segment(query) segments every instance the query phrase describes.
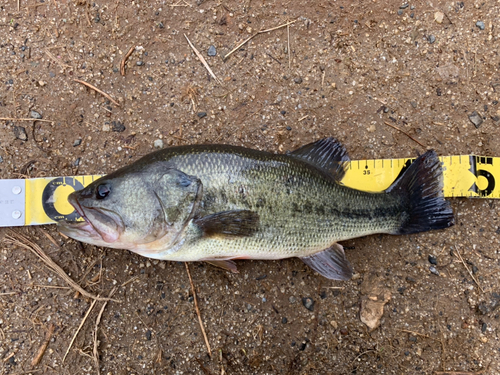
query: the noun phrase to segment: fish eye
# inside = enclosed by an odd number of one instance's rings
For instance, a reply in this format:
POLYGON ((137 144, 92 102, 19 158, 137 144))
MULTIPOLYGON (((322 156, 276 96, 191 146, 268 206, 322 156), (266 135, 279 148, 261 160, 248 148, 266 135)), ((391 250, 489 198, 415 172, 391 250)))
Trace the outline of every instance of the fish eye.
POLYGON ((103 199, 107 197, 110 193, 111 192, 110 188, 106 185, 104 184, 102 184, 97 186, 95 194, 97 199, 103 199))

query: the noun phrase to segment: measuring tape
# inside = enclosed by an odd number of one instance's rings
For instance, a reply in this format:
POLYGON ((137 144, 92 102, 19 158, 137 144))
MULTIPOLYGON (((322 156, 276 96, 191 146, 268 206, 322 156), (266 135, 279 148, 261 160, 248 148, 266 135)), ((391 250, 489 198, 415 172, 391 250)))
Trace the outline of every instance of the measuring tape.
MULTIPOLYGON (((67 200, 68 195, 72 192, 83 188, 101 176, 97 175, 67 177, 0 180, 0 226, 22 226, 50 224, 63 220, 75 220, 80 217, 67 200)), ((444 197, 472 197, 494 199, 500 199, 500 185, 495 182, 500 180, 500 158, 469 155, 439 157, 443 164, 444 182, 444 197)), ((389 187, 410 165, 416 159, 379 159, 352 161, 348 164, 346 174, 342 181, 344 185, 360 190, 368 190, 372 192, 382 191, 389 187)))

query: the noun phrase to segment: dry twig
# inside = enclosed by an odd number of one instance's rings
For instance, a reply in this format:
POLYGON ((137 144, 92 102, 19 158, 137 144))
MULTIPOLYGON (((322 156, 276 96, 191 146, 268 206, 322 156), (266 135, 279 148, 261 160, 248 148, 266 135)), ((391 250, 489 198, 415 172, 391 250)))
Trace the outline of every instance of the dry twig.
POLYGON ((11 230, 10 229, 9 234, 5 235, 4 241, 18 246, 26 249, 30 251, 34 254, 45 263, 48 267, 50 269, 60 276, 63 280, 73 288, 84 296, 90 298, 94 300, 98 300, 107 301, 107 298, 101 298, 90 293, 85 290, 81 287, 68 276, 63 269, 59 266, 48 256, 44 253, 40 246, 32 242, 22 235, 11 230))
POLYGON ((78 79, 74 79, 74 81, 82 84, 94 90, 102 95, 111 101, 116 105, 119 107, 121 107, 119 103, 112 98, 106 93, 92 85, 84 81, 78 79))
POLYGON ((483 289, 476 278, 475 278, 473 274, 467 266, 458 250, 458 245, 455 245, 455 249, 457 256, 463 264, 466 269, 471 277, 477 285, 480 290, 484 293, 484 291, 483 289))
POLYGON ((201 330, 207 347, 208 353, 210 357, 212 356, 211 351, 210 345, 206 334, 201 316, 198 306, 196 293, 195 289, 190 272, 189 268, 188 263, 185 263, 185 265, 189 279, 191 285, 193 296, 195 309, 197 314, 201 330))
POLYGON ((31 362, 31 366, 37 366, 40 362, 49 344, 55 329, 55 325, 54 324, 50 324, 46 333, 45 338, 35 357, 31 362))
POLYGON ((236 47, 223 57, 223 60, 226 60, 230 56, 236 51, 256 36, 260 34, 266 33, 272 31, 285 27, 287 27, 292 24, 296 22, 296 20, 294 20, 281 25, 277 26, 276 27, 264 30, 261 30, 252 35, 248 38, 242 42, 236 47))
POLYGON ((421 146, 425 148, 425 146, 417 140, 410 135, 404 131, 393 125, 387 122, 384 122, 384 124, 402 133, 411 139, 415 142, 419 144, 421 146))
POLYGON ((122 76, 125 76, 125 68, 126 62, 136 48, 135 46, 132 46, 127 53, 123 58, 120 64, 120 72, 122 76))
POLYGON ((212 77, 217 83, 221 84, 221 82, 215 75, 208 64, 204 58, 200 53, 194 46, 185 34, 184 35, 188 43, 204 66, 212 77))
MULTIPOLYGON (((94 360, 97 370, 97 374, 100 375, 99 361, 98 352, 98 342, 97 337, 98 327, 101 320, 102 315, 107 304, 107 300, 101 308, 101 309, 96 319, 95 327, 93 337, 93 356, 94 360)), ((118 288, 114 287, 109 294, 108 298, 111 298, 114 294, 118 288)))
POLYGON ((71 341, 63 358, 62 362, 64 363, 65 360, 77 336, 79 332, 83 326, 90 313, 95 305, 97 301, 97 299, 94 299, 91 304, 80 324, 73 337, 71 341))
POLYGON ((51 120, 40 119, 30 118, 12 118, 2 117, 1 119, 0 117, 0 121, 35 121, 51 123, 53 124, 55 122, 51 120))

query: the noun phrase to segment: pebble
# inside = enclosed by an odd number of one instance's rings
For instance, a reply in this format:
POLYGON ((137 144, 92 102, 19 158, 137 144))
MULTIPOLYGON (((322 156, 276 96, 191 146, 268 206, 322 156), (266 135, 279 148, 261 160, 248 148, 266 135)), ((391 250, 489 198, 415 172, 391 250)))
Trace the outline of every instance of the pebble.
POLYGON ((150 340, 151 342, 152 334, 151 330, 147 330, 146 333, 146 338, 149 342, 150 340))
POLYGON ((13 129, 15 137, 23 141, 27 141, 28 139, 28 137, 25 128, 21 126, 14 126, 13 129))
POLYGON ((292 129, 289 125, 288 127, 287 125, 286 130, 291 131, 292 129))
POLYGON ((473 123, 476 128, 479 128, 483 122, 483 120, 482 118, 477 111, 474 111, 468 116, 470 121, 473 123))
POLYGON ((296 84, 301 84, 303 81, 301 77, 297 77, 299 78, 295 78, 294 81, 296 84))
POLYGON ((209 57, 210 56, 216 56, 217 53, 216 48, 215 46, 211 45, 208 49, 207 53, 209 57))
POLYGON ((206 117, 207 115, 207 113, 205 112, 198 112, 197 115, 200 119, 206 117))
POLYGON ((42 115, 39 112, 35 111, 31 111, 30 114, 31 118, 38 119, 42 119, 42 115))
POLYGON ((136 64, 137 66, 141 66, 145 64, 144 63, 143 61, 137 61, 136 64))
POLYGON ((294 296, 290 296, 289 298, 289 302, 292 304, 296 302, 296 298, 294 296))
POLYGON ((476 24, 476 28, 477 26, 480 30, 484 30, 485 28, 485 23, 482 21, 477 21, 476 24))
POLYGON ((282 320, 282 324, 286 324, 288 321, 286 317, 283 317, 282 320))
POLYGON ((399 9, 397 13, 399 14, 397 15, 403 15, 403 10, 399 9))
POLYGON ((105 123, 102 128, 102 131, 105 132, 109 132, 111 129, 110 125, 108 124, 110 123, 105 123))
POLYGON ((431 45, 432 44, 436 41, 436 37, 433 35, 429 35, 428 37, 428 41, 431 45))
POLYGON ((406 279, 407 282, 410 283, 416 283, 416 279, 413 278, 409 276, 407 276, 406 279))
POLYGON ((429 268, 430 272, 438 276, 440 275, 439 271, 433 266, 430 266, 429 268))
POLYGON ((431 264, 436 265, 438 264, 437 259, 437 258, 432 255, 429 255, 428 258, 428 260, 431 264))
POLYGON ((410 5, 408 4, 407 3, 402 5, 398 8, 403 9, 405 9, 410 5))
POLYGON ((315 302, 312 298, 308 297, 304 297, 303 299, 302 297, 302 302, 305 308, 306 307, 308 310, 313 311, 314 311, 314 306, 315 302))
POLYGON ((444 18, 444 13, 439 11, 435 13, 434 18, 437 23, 441 24, 443 22, 444 18))
POLYGON ((1 155, 0 157, 0 163, 4 162, 3 161, 3 157, 1 155))
POLYGON ((75 147, 79 146, 82 142, 82 140, 80 139, 78 139, 74 141, 73 146, 74 147, 75 147))
POLYGON ((112 121, 112 131, 117 132, 123 132, 126 128, 121 121, 112 121))
POLYGON ((164 147, 164 143, 162 139, 158 139, 154 141, 154 148, 161 149, 164 147))

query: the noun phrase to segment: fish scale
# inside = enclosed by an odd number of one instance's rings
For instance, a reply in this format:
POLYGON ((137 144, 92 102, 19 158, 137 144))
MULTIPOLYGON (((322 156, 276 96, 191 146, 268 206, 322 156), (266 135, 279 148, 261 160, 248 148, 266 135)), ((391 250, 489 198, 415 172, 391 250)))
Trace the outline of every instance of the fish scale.
POLYGON ((201 257, 275 259, 307 255, 321 250, 338 241, 369 234, 393 232, 399 225, 401 212, 393 209, 393 216, 389 207, 397 207, 397 201, 387 194, 373 194, 351 189, 335 183, 332 177, 298 159, 234 147, 216 148, 188 148, 175 149, 163 156, 170 166, 197 177, 203 182, 204 196, 218 197, 206 205, 202 197, 201 215, 224 211, 245 209, 254 210, 260 215, 259 230, 255 236, 242 238, 208 238, 193 244, 170 256, 181 261, 197 260, 201 257), (267 202, 262 208, 257 205, 259 198, 267 202), (245 197, 238 191, 242 186, 245 191, 245 197), (377 210, 381 213, 376 217, 371 213, 377 210), (227 201, 220 199, 222 194, 227 197, 227 201), (315 208, 307 210, 308 205, 315 208), (324 213, 318 212, 321 207, 324 213))
POLYGON ((206 261, 236 272, 233 259, 276 259, 298 257, 315 270, 329 279, 347 280, 354 273, 339 241, 377 233, 404 234, 445 228, 453 224, 453 213, 442 193, 442 171, 436 152, 429 151, 419 157, 384 193, 371 193, 350 188, 340 183, 349 159, 343 146, 333 138, 327 138, 304 146, 286 155, 270 153, 228 145, 198 145, 173 147, 147 155, 135 162, 95 181, 83 189, 70 194, 68 199, 85 222, 59 222, 59 229, 70 237, 97 245, 130 250, 151 258, 180 261, 206 261))

